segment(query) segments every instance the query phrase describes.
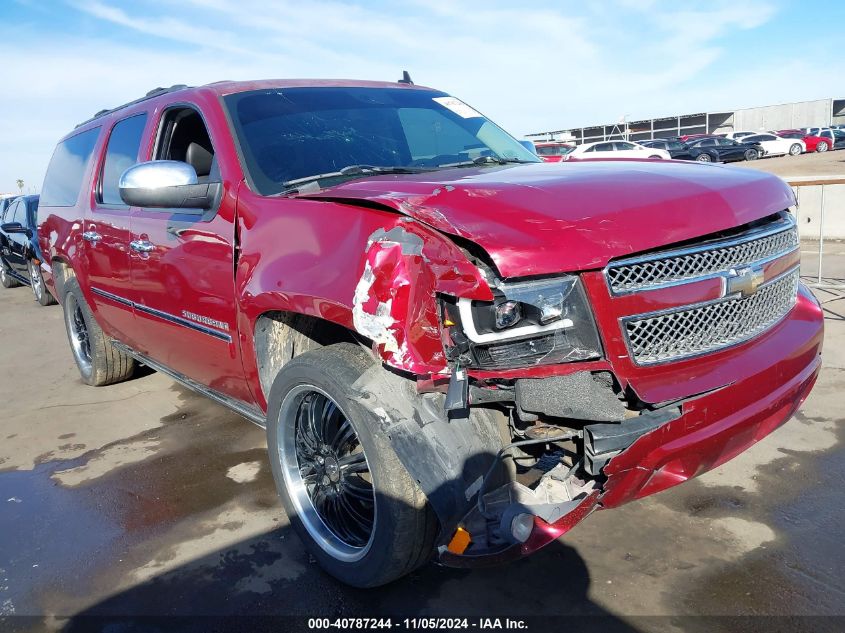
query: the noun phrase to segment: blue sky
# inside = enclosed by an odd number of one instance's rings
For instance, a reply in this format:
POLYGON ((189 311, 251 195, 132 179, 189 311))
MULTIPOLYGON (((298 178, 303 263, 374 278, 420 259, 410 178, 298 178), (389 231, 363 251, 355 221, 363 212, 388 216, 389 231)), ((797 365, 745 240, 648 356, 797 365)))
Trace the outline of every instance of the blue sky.
POLYGON ((27 190, 39 190, 47 162, 57 139, 97 110, 129 101, 157 86, 185 83, 195 85, 223 79, 294 77, 397 79, 407 68, 416 82, 454 93, 518 136, 529 132, 611 122, 626 114, 631 119, 845 95, 844 3, 831 1, 769 0, 715 0, 678 2, 673 0, 615 0, 604 2, 407 0, 401 3, 384 1, 148 0, 121 2, 110 0, 1 0, 0 19, 4 32, 0 53, 0 193, 16 190, 15 179, 24 178, 27 190))

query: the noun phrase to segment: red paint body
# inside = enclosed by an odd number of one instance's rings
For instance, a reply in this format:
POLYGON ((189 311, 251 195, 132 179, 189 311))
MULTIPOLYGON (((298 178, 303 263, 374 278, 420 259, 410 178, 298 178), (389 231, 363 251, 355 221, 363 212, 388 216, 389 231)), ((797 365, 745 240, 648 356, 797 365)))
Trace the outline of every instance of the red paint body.
MULTIPOLYGON (((62 262, 72 268, 97 318, 107 333, 163 364, 234 399, 265 411, 267 395, 261 389, 254 340, 255 321, 270 310, 309 314, 353 329, 353 296, 366 265, 378 273, 371 297, 392 298, 393 335, 401 344, 400 354, 377 345, 384 362, 417 376, 421 383, 447 371, 435 298, 437 293, 482 300, 493 298, 488 284, 449 236, 461 237, 485 250, 504 279, 581 272, 605 351, 603 360, 498 371, 470 371, 476 379, 540 377, 583 370, 608 370, 650 404, 707 394, 684 402, 682 417, 642 437, 608 464, 603 494, 589 497, 575 518, 583 518, 596 503, 609 508, 674 485, 730 459, 787 420, 808 393, 819 371, 823 318, 817 303, 803 286, 796 306, 777 326, 746 343, 702 357, 647 367, 634 365, 623 342, 619 317, 713 299, 718 291, 711 280, 635 295, 611 297, 601 270, 609 260, 719 232, 776 213, 794 204, 793 192, 782 180, 762 172, 685 162, 621 160, 573 162, 565 166, 537 164, 453 169, 421 174, 361 178, 309 195, 265 198, 249 189, 219 97, 225 94, 258 88, 325 85, 391 86, 373 82, 290 82, 224 83, 162 95, 104 116, 73 132, 102 126, 104 133, 117 121, 140 111, 149 115, 138 161, 151 159, 160 114, 171 103, 192 104, 202 112, 214 144, 224 188, 222 204, 212 219, 203 221, 148 209, 99 209, 93 197, 107 136, 101 133, 76 207, 39 208, 41 247, 48 265, 62 262), (231 343, 176 327, 168 321, 91 293, 92 285, 149 308, 171 314, 196 313, 227 325, 231 343), (404 253, 394 244, 369 240, 375 233, 397 227, 421 240, 424 256, 404 253), (157 248, 147 257, 125 248, 132 239, 149 239, 157 248), (82 240, 80 233, 93 227, 105 238, 94 246, 82 240)), ((523 553, 539 547, 575 524, 570 518, 560 526, 538 525, 523 553)), ((765 272, 768 279, 796 263, 790 260, 772 263, 765 272)))

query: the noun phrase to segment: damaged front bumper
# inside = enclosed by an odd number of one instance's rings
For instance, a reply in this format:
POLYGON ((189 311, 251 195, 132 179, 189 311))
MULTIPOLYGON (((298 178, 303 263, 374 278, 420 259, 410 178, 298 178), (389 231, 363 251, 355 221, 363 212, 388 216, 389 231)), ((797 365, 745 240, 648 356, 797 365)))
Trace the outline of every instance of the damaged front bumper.
MULTIPOLYGON (((598 423, 585 426, 583 431, 584 473, 601 473, 598 478, 564 482, 556 487, 545 486, 542 493, 528 494, 512 481, 488 493, 487 516, 480 516, 477 504, 469 511, 460 525, 465 527, 472 541, 462 552, 445 542, 438 550, 440 562, 448 566, 465 567, 500 563, 532 553, 564 534, 595 510, 611 508, 674 486, 722 464, 744 451, 790 419, 812 389, 821 367, 822 323, 816 305, 802 299, 792 318, 807 324, 811 316, 817 327, 803 329, 803 339, 790 338, 786 354, 763 370, 722 388, 620 423, 598 423), (521 524, 515 524, 513 518, 520 514, 531 516, 530 528, 526 530, 526 517, 520 517, 521 524)), ((792 336, 788 321, 770 335, 775 338, 792 336)))

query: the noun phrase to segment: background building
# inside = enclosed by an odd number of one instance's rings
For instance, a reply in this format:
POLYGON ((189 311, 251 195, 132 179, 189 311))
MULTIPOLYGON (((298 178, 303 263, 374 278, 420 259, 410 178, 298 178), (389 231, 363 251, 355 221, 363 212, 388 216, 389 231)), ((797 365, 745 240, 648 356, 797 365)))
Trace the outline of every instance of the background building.
POLYGON ((760 131, 845 124, 845 98, 827 98, 810 101, 797 102, 728 111, 706 112, 632 121, 622 121, 612 124, 531 133, 525 136, 536 141, 553 139, 573 142, 578 144, 616 139, 623 139, 635 141, 657 138, 667 138, 690 134, 714 133, 721 134, 736 130, 760 131))

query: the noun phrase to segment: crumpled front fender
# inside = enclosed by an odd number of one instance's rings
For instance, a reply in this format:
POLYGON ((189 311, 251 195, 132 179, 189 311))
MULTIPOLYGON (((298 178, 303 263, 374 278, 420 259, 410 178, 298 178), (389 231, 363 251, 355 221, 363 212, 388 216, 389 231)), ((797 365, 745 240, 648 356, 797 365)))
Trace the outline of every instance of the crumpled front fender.
POLYGON ((395 368, 420 375, 441 373, 448 367, 444 351, 437 299, 439 293, 479 300, 492 300, 493 296, 489 286, 480 272, 450 239, 419 223, 401 217, 393 228, 378 230, 371 235, 367 245, 363 271, 356 287, 353 302, 353 323, 356 330, 373 341, 384 362, 395 368))

